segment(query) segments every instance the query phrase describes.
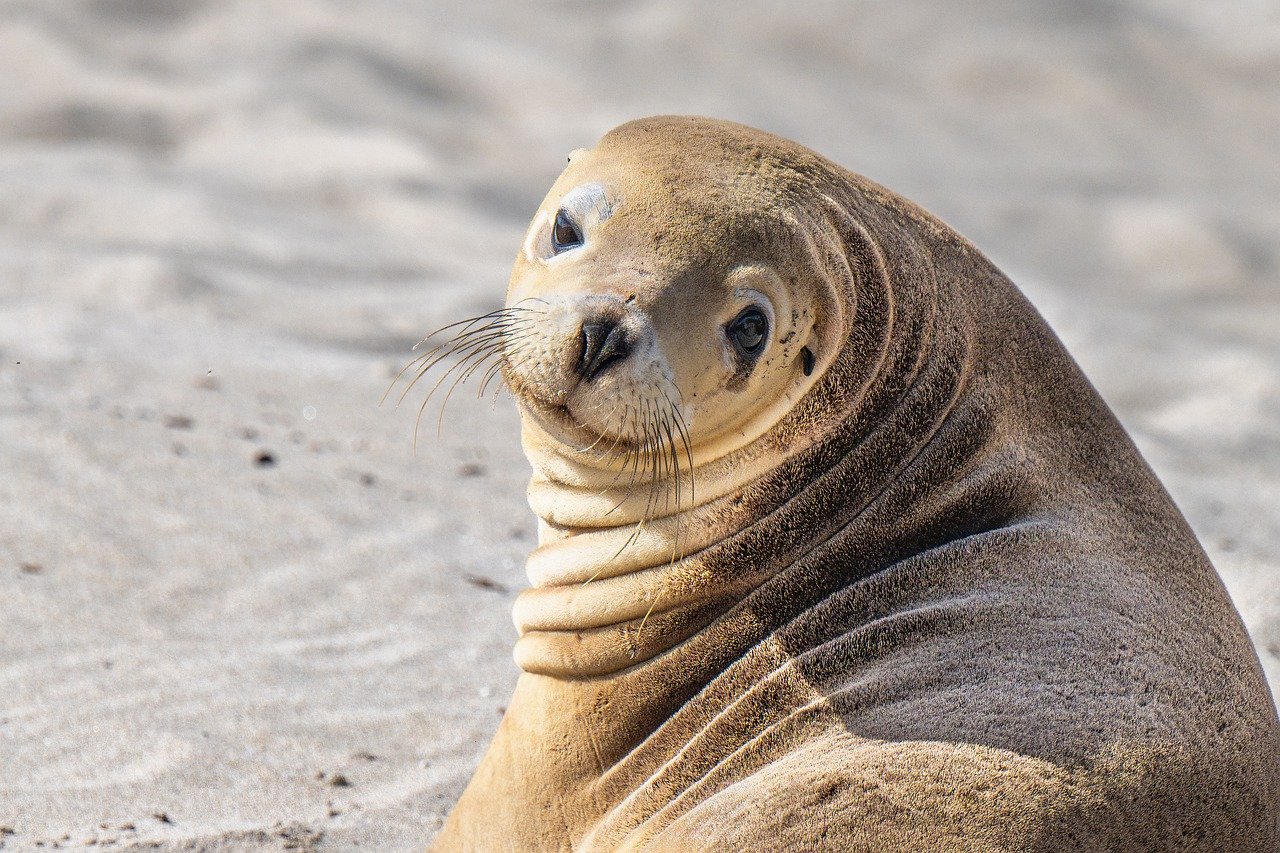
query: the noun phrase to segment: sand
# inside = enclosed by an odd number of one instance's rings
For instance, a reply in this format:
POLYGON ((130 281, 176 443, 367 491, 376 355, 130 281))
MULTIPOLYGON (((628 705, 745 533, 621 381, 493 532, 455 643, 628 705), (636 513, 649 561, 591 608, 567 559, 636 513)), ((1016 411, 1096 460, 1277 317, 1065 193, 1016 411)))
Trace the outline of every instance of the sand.
POLYGON ((1174 0, 1052 3, 477 2, 462 4, 324 0, 11 0, 0 4, 0 400, 0 847, 17 850, 91 845, 163 850, 418 849, 433 835, 485 746, 515 679, 509 611, 533 537, 513 405, 456 393, 440 436, 431 413, 412 452, 416 388, 400 409, 377 400, 426 330, 499 305, 524 224, 569 152, 631 116, 684 111, 736 119, 798 139, 917 200, 962 230, 1024 286, 1116 410, 1201 536, 1248 624, 1274 685, 1280 677, 1280 160, 1280 19, 1270 3, 1174 0))

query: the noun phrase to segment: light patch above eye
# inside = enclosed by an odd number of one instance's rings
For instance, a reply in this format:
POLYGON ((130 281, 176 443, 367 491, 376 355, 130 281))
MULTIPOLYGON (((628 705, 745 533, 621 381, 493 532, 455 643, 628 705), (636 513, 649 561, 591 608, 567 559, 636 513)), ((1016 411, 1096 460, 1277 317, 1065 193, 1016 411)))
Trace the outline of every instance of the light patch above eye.
POLYGON ((567 211, 581 221, 590 218, 598 222, 606 220, 612 214, 612 206, 602 185, 597 183, 582 184, 571 190, 561 199, 560 208, 567 211))

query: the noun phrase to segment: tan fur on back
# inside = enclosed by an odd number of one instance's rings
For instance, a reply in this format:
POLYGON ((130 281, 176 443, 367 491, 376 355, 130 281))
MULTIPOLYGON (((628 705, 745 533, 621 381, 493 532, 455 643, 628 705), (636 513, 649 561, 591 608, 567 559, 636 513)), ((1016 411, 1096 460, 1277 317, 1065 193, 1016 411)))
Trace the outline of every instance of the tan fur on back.
POLYGON ((529 334, 505 374, 523 404, 525 446, 535 470, 529 498, 544 525, 528 569, 534 586, 517 603, 519 683, 492 745, 436 842, 437 850, 1276 851, 1280 792, 1280 735, 1274 706, 1246 632, 1198 541, 1115 419, 1020 291, 959 235, 915 205, 793 143, 738 125, 698 118, 658 117, 625 124, 575 158, 541 207, 512 276, 510 304, 547 304, 586 290, 653 324, 651 358, 688 407, 694 489, 680 493, 669 465, 642 482, 618 478, 618 462, 589 451, 590 420, 613 410, 580 402, 588 391, 616 400, 654 392, 627 372, 587 390, 566 385, 552 338, 529 334), (734 299, 759 290, 781 306, 764 360, 747 377, 720 383, 709 337, 734 299), (606 193, 579 255, 549 261, 536 248, 565 194, 588 183, 606 193), (802 373, 804 347, 816 356, 812 376, 802 373), (555 422, 565 406, 578 425, 555 422))

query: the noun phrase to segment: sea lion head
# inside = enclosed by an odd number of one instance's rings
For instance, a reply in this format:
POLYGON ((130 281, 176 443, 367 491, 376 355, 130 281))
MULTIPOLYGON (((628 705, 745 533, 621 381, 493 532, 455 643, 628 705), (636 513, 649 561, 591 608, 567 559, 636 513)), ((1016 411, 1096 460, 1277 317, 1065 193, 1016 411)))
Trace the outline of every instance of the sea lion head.
POLYGON ((843 299, 827 274, 816 274, 811 258, 816 249, 803 211, 820 163, 798 146, 761 144, 773 138, 723 122, 666 117, 631 122, 607 134, 593 149, 576 151, 533 217, 513 269, 507 301, 514 330, 506 340, 504 376, 542 444, 559 443, 559 451, 588 466, 638 464, 620 449, 662 445, 666 458, 653 460, 653 473, 726 455, 767 433, 821 375, 841 345, 843 299))

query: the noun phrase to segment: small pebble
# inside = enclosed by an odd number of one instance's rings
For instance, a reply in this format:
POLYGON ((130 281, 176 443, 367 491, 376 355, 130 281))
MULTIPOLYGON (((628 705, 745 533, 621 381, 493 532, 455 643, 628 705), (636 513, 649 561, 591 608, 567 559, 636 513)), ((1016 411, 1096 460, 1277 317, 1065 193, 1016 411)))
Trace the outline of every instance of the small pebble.
POLYGON ((463 576, 465 581, 479 588, 504 593, 508 591, 506 586, 490 578, 474 574, 468 573, 463 576))

